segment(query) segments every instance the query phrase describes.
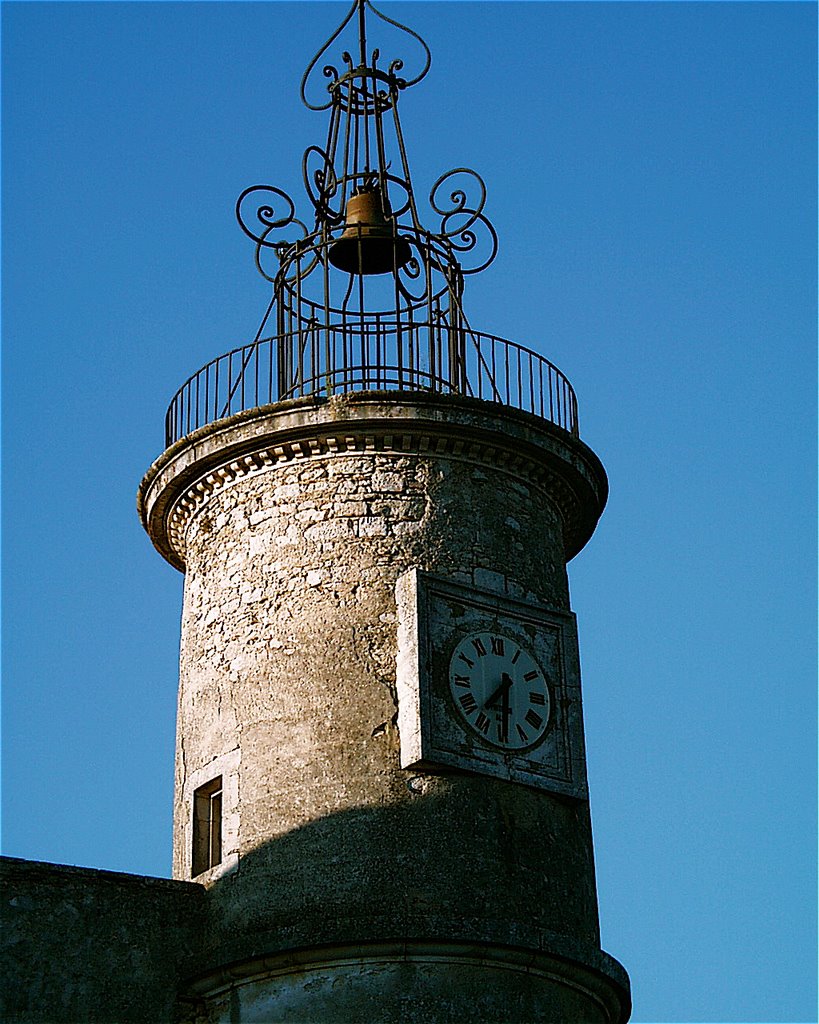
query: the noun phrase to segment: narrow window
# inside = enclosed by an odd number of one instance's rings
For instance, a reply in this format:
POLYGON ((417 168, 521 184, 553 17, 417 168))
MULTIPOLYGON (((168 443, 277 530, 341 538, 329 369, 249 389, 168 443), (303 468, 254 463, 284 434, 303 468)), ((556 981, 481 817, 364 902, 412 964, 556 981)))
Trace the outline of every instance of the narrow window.
POLYGON ((222 777, 220 776, 194 791, 193 825, 192 876, 198 875, 221 862, 222 856, 222 777))

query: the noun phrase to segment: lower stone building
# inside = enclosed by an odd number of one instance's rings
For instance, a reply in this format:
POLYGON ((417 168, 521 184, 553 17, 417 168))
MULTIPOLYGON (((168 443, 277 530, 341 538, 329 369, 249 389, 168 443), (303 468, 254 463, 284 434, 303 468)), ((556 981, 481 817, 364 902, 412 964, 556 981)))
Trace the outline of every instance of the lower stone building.
POLYGON ((190 1020, 192 1004, 179 1000, 180 983, 190 969, 205 932, 205 888, 199 884, 9 858, 1 858, 2 896, 0 907, 0 973, 3 988, 0 1018, 7 1024, 65 1024, 69 1022, 154 1024, 190 1020))

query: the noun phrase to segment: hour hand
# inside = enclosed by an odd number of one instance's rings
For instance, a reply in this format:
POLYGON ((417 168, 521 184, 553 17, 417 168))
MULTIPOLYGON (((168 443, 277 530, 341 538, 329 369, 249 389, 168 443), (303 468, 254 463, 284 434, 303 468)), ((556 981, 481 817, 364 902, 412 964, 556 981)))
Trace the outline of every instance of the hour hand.
POLYGON ((503 673, 501 683, 485 702, 484 707, 489 708, 496 704, 508 691, 514 681, 507 673, 503 673))

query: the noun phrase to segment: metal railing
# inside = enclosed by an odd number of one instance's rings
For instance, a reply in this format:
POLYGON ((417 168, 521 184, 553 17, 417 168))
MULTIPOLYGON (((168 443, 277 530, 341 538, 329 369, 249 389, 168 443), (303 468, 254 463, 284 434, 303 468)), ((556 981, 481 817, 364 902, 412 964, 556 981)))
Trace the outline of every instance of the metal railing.
POLYGON ((348 326, 309 324, 296 333, 267 338, 231 351, 209 362, 183 384, 172 399, 166 417, 166 442, 168 446, 202 426, 240 412, 292 398, 360 391, 420 391, 471 396, 530 412, 578 436, 577 400, 570 382, 552 363, 528 348, 499 337, 441 323, 416 323, 374 318, 364 330, 350 330, 348 326))

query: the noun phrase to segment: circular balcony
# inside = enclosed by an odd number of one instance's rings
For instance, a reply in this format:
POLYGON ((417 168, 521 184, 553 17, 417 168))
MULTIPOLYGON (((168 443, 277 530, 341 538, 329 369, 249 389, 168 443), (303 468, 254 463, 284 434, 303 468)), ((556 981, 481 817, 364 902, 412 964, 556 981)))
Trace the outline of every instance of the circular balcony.
POLYGON ((578 437, 577 401, 573 388, 561 371, 534 351, 506 339, 443 323, 402 322, 376 314, 363 322, 357 318, 354 324, 305 324, 300 330, 265 338, 233 350, 207 363, 181 386, 171 402, 166 417, 166 448, 202 426, 244 411, 295 398, 364 391, 427 392, 462 395, 504 405, 536 415, 578 437))

